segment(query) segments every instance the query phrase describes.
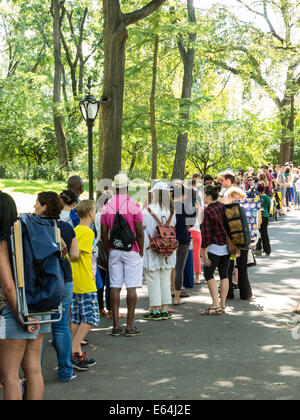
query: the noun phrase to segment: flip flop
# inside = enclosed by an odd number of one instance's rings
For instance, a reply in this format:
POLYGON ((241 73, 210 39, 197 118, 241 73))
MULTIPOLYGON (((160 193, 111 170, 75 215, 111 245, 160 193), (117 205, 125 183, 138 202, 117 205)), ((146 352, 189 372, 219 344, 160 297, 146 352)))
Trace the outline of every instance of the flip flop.
POLYGON ((172 306, 177 306, 185 304, 185 302, 181 302, 177 303, 173 303, 172 306))

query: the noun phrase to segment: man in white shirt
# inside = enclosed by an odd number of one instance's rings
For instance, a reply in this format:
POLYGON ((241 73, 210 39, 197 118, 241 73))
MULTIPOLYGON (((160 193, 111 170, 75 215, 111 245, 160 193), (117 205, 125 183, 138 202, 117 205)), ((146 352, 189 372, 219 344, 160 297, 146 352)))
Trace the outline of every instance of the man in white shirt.
POLYGON ((231 172, 227 171, 229 172, 225 172, 221 175, 223 176, 222 183, 222 190, 220 194, 224 198, 221 200, 224 204, 228 204, 228 197, 227 199, 228 193, 228 189, 232 187, 235 179, 235 176, 233 172, 231 172))

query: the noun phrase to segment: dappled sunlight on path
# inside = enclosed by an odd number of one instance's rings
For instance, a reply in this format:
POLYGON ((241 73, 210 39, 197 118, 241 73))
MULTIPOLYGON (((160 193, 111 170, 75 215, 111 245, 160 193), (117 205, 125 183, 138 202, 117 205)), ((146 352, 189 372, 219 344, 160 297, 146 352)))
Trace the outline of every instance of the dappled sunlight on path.
MULTIPOLYGON (((89 351, 99 360, 99 367, 81 376, 68 387, 64 387, 64 396, 58 393, 61 386, 57 384, 53 367, 55 359, 49 347, 46 375, 47 380, 46 393, 47 398, 73 398, 77 395, 90 399, 192 399, 298 399, 298 383, 300 375, 300 343, 297 334, 292 335, 298 321, 292 313, 300 297, 299 281, 300 277, 300 237, 299 232, 300 212, 295 211, 279 221, 270 224, 270 233, 272 248, 271 257, 257 257, 258 265, 249 269, 250 279, 256 300, 252 301, 240 301, 238 291, 234 292, 236 299, 227 302, 227 313, 219 316, 204 317, 200 315, 200 310, 208 306, 211 302, 206 284, 203 288, 196 287, 188 292, 192 294, 178 310, 171 321, 148 322, 142 319, 142 314, 148 310, 147 289, 145 285, 139 292, 139 296, 136 319, 136 325, 143 330, 144 334, 134 339, 128 339, 124 337, 112 338, 109 333, 111 322, 106 319, 101 320, 101 328, 90 334, 89 339, 93 345, 89 351)), ((125 309, 125 293, 123 289, 122 294, 122 308, 125 309)))
MULTIPOLYGON (((218 316, 202 317, 200 311, 212 303, 206 285, 189 290, 191 294, 170 321, 151 322, 142 319, 142 314, 148 310, 147 286, 140 289, 136 313, 136 324, 143 332, 143 336, 132 338, 110 336, 112 321, 103 317, 100 326, 89 334, 88 354, 97 359, 97 365, 87 372, 77 373, 77 378, 69 384, 61 384, 57 381, 56 354, 47 339, 44 362, 45 387, 45 399, 52 399, 166 400, 233 399, 299 399, 300 358, 300 316, 293 313, 300 298, 300 236, 299 232, 300 212, 293 211, 278 222, 271 222, 269 230, 272 248, 271 257, 257 256, 257 266, 249 269, 249 276, 256 300, 252 301, 241 301, 237 290, 234 300, 227 301, 227 313, 218 316)), ((125 312, 126 302, 124 289, 122 293, 121 312, 125 312)))

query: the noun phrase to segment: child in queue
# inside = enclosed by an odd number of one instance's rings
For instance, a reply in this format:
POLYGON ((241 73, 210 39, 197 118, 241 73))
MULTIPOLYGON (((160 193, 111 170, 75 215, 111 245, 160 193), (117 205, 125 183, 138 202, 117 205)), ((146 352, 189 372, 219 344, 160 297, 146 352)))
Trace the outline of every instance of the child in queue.
POLYGON ((93 326, 98 326, 100 319, 97 293, 96 278, 96 261, 93 261, 93 244, 95 237, 93 230, 89 227, 95 222, 96 212, 94 200, 83 200, 77 205, 76 210, 80 220, 80 224, 74 229, 76 234, 80 255, 80 259, 72 264, 73 272, 73 283, 74 287, 73 292, 71 325, 72 340, 72 363, 76 369, 84 371, 96 364, 95 359, 88 358, 86 354, 82 352, 81 344, 84 339, 93 326))

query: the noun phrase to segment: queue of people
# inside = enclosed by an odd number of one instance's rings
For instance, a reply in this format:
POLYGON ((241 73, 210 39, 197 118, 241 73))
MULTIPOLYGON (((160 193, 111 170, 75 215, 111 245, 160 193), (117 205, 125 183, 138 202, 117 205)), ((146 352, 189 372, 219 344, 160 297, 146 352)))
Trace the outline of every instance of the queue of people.
POLYGON ((58 323, 40 325, 38 317, 32 319, 33 324, 25 328, 17 322, 17 299, 12 271, 12 252, 10 246, 10 229, 17 218, 17 210, 13 199, 7 194, 0 192, 0 351, 1 358, 0 383, 4 386, 4 399, 23 399, 18 372, 21 366, 26 380, 26 399, 42 399, 44 387, 41 368, 44 335, 52 331, 53 345, 57 354, 59 381, 69 382, 76 376, 75 371, 87 371, 97 363, 95 359, 89 357, 82 347, 87 344, 87 335, 92 328, 99 325, 100 315, 107 314, 104 310, 103 289, 106 288, 106 305, 113 322, 111 334, 114 338, 123 335, 130 337, 140 336, 143 332, 134 325, 138 288, 142 288, 143 278, 148 287, 149 299, 149 311, 142 317, 150 321, 170 320, 184 302, 181 298, 190 296, 184 291, 184 275, 189 253, 192 248, 195 285, 201 285, 206 281, 213 303, 200 313, 205 316, 226 314, 226 300, 234 298, 233 288, 240 288, 240 299, 249 300, 253 298, 247 267, 250 238, 235 256, 229 252, 230 233, 225 211, 225 205, 243 200, 247 197, 259 197, 262 208, 262 217, 260 223, 260 238, 256 245, 258 254, 263 249, 267 256, 272 253, 268 232, 270 201, 275 193, 281 192, 281 213, 289 212, 290 205, 299 206, 300 168, 294 169, 290 164, 283 167, 264 166, 255 173, 251 167, 237 176, 229 170, 217 176, 205 175, 203 184, 200 173, 194 174, 192 183, 186 186, 181 180, 174 180, 170 183, 157 180, 152 186, 143 209, 129 197, 128 190, 129 180, 125 174, 116 175, 113 185, 115 195, 108 191, 101 192, 101 206, 96 206, 93 200, 79 200, 84 188, 82 178, 75 176, 69 179, 67 188, 59 195, 53 192, 43 192, 38 195, 34 210, 35 214, 56 220, 61 233, 61 252, 68 256, 65 268, 65 293, 63 299, 63 317, 58 323), (126 288, 127 319, 125 329, 120 323, 120 293, 124 283, 126 288), (217 268, 220 280, 219 288, 215 276, 217 268), (234 272, 238 276, 234 285, 234 272))

